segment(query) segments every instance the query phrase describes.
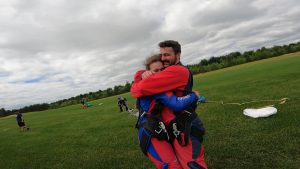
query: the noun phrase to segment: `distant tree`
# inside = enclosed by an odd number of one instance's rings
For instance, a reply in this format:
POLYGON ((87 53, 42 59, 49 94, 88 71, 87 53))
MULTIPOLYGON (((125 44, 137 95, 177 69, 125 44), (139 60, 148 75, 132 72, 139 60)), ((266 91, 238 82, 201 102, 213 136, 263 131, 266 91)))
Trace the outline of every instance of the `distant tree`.
POLYGON ((113 93, 115 95, 119 94, 121 91, 122 86, 118 85, 116 86, 114 86, 113 93))
POLYGON ((207 60, 205 59, 204 59, 200 61, 200 65, 203 66, 208 65, 209 64, 207 60))
POLYGON ((275 46, 271 49, 275 52, 276 56, 282 55, 287 53, 286 52, 286 51, 283 47, 279 46, 275 46))
POLYGON ((236 58, 232 61, 234 65, 237 65, 241 64, 246 63, 246 58, 242 57, 238 57, 236 58))
POLYGON ((0 111, 0 116, 5 116, 6 114, 6 112, 4 108, 1 108, 0 111))
POLYGON ((218 63, 219 62, 219 58, 217 57, 213 57, 215 56, 211 57, 208 61, 208 64, 218 63))
POLYGON ((107 88, 106 91, 107 96, 112 96, 113 95, 113 91, 112 88, 107 88))
POLYGON ((96 99, 104 98, 103 97, 103 91, 102 90, 98 90, 96 93, 96 99))
POLYGON ((252 56, 254 52, 252 51, 247 51, 243 53, 243 55, 246 59, 248 63, 249 62, 251 61, 251 56, 252 56))
POLYGON ((131 87, 131 82, 130 84, 127 80, 126 83, 124 87, 124 91, 122 92, 129 92, 131 87))

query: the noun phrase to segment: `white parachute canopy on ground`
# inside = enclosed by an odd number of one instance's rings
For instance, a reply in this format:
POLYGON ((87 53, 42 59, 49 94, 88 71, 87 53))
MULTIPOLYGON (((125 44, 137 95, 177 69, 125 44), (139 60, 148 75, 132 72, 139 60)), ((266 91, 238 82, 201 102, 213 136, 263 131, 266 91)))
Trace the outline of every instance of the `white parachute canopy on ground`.
POLYGON ((272 115, 277 113, 277 109, 275 107, 269 106, 268 107, 260 108, 255 109, 253 108, 244 109, 243 114, 250 117, 255 118, 264 117, 268 117, 272 115))

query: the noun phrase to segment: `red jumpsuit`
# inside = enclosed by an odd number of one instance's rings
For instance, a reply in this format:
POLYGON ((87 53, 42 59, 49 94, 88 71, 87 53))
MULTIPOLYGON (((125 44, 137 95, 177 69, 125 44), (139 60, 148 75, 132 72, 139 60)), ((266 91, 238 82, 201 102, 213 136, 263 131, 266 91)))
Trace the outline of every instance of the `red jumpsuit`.
MULTIPOLYGON (((132 84, 131 91, 132 95, 137 98, 140 97, 149 96, 169 91, 175 92, 178 97, 182 96, 185 88, 189 81, 190 73, 188 69, 183 66, 179 65, 173 65, 166 68, 161 72, 142 80, 140 75, 145 71, 138 71, 134 78, 134 83, 132 84)), ((207 167, 204 161, 204 157, 202 141, 192 136, 191 135, 186 146, 181 146, 175 138, 172 144, 173 151, 183 169, 206 169, 207 167)), ((167 125, 176 117, 169 107, 164 107, 162 111, 161 116, 163 122, 167 125)), ((159 155, 166 159, 170 159, 170 155, 172 152, 168 149, 161 152, 170 151, 159 155)), ((165 142, 158 141, 154 146, 160 147, 163 151, 165 142)), ((174 161, 166 161, 167 163, 177 166, 177 161, 171 158, 174 161)), ((197 119, 193 123, 197 124, 198 123, 197 119)), ((150 158, 154 163, 154 161, 150 158)))

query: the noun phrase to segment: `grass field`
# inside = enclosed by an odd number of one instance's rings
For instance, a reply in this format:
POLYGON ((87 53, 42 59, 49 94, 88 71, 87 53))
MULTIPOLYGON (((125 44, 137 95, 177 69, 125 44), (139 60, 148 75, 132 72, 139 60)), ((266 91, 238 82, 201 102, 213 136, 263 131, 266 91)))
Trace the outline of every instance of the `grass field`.
MULTIPOLYGON (((280 105, 276 101, 270 102, 257 102, 241 106, 235 105, 224 105, 216 103, 207 103, 198 105, 197 112, 204 122, 207 131, 204 142, 205 150, 205 159, 210 169, 250 169, 254 168, 261 169, 300 169, 300 106, 299 102, 300 90, 300 53, 297 53, 250 63, 194 76, 194 88, 206 97, 208 101, 239 102, 239 103, 254 100, 275 100, 286 97, 290 99, 287 103, 280 105), (277 114, 267 118, 255 119, 244 116, 242 112, 244 108, 268 106, 273 103, 278 110, 277 114)), ((0 118, 0 169, 109 169, 151 169, 155 167, 140 151, 134 126, 136 121, 135 117, 127 113, 120 113, 116 104, 117 96, 92 101, 93 107, 86 109, 81 109, 79 104, 58 109, 23 114, 25 119, 31 130, 27 132, 20 132, 15 121, 15 116, 0 118)), ((135 101, 128 93, 123 95, 128 99, 132 107, 135 101)))

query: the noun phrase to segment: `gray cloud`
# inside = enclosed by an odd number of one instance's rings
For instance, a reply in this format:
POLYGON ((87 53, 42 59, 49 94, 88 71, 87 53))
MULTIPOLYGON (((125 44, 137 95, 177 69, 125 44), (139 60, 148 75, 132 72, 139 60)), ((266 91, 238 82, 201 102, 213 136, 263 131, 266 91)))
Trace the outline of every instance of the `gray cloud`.
POLYGON ((64 0, 60 1, 16 0, 14 1, 0 1, 0 106, 8 109, 21 107, 26 105, 47 102, 51 102, 88 92, 111 87, 131 81, 136 70, 143 68, 143 62, 146 57, 158 51, 157 42, 167 39, 176 39, 182 44, 182 62, 186 64, 197 63, 202 59, 212 56, 218 56, 234 51, 252 50, 257 48, 290 43, 300 40, 300 30, 299 13, 300 3, 296 0, 290 0, 286 1, 272 0, 239 1, 235 0, 190 0, 186 1, 176 0, 163 2, 156 0, 152 1, 124 0, 113 1, 105 0, 78 1, 64 0))

